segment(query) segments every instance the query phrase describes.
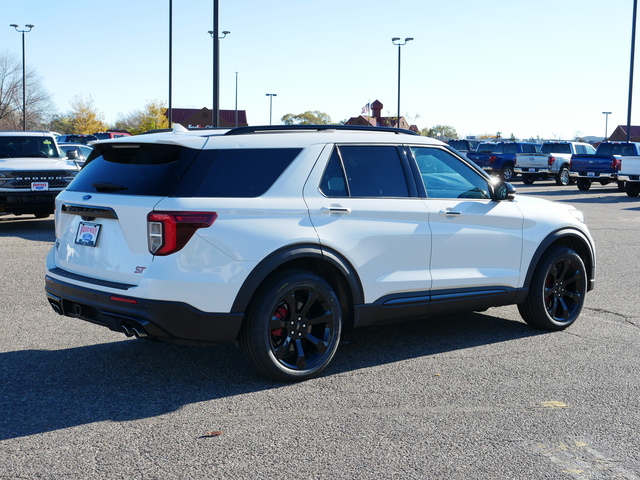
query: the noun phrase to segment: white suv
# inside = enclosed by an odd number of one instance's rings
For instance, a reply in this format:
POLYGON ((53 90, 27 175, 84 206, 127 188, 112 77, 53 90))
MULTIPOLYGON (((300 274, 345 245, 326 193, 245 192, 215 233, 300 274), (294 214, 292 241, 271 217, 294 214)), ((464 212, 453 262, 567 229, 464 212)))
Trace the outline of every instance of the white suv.
POLYGON ((494 180, 441 142, 396 129, 325 126, 248 127, 219 131, 188 131, 183 129, 98 142, 84 169, 56 201, 56 240, 47 260, 46 285, 47 298, 57 313, 99 324, 131 336, 194 342, 237 342, 251 364, 268 377, 284 381, 303 380, 319 374, 335 355, 342 329, 453 312, 480 310, 493 306, 517 304, 525 321, 538 328, 563 330, 577 319, 595 276, 594 244, 580 213, 572 207, 535 198, 517 197, 511 185, 494 180))

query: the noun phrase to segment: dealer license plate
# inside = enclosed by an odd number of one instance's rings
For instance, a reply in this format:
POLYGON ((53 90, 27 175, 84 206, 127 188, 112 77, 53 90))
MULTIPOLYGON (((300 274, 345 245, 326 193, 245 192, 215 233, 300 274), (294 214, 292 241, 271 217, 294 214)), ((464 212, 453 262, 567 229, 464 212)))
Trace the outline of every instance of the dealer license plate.
POLYGON ((92 247, 96 246, 101 226, 101 224, 92 223, 88 222, 80 222, 75 239, 75 243, 81 245, 92 247))
POLYGON ((591 177, 595 177, 596 176, 595 172, 587 172, 587 176, 591 177))
POLYGON ((48 182, 31 182, 31 191, 47 191, 49 190, 49 186, 48 182))

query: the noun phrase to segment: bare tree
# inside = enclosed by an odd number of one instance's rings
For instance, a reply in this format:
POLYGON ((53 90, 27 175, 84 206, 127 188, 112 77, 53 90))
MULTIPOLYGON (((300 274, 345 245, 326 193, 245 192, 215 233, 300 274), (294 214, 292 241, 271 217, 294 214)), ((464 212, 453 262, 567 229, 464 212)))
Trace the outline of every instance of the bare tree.
MULTIPOLYGON (((15 55, 0 51, 0 130, 22 130, 22 65, 15 55)), ((51 96, 44 88, 40 78, 35 71, 27 67, 26 74, 26 125, 28 130, 41 129, 46 128, 48 121, 55 109, 51 96)))

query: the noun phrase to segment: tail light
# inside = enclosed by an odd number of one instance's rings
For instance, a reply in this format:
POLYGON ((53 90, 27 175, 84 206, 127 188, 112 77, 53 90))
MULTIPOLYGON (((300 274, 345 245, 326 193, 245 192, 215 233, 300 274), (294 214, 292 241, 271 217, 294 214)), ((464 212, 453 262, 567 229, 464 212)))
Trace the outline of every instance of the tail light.
POLYGON ((554 164, 556 159, 554 158, 556 157, 550 156, 549 155, 548 164, 550 168, 553 164, 554 164))
POLYGON ((493 163, 497 160, 497 156, 490 156, 489 158, 489 162, 492 163, 493 163))
POLYGON ((148 248, 151 253, 159 256, 169 255, 182 249, 192 237, 198 228, 205 228, 211 226, 217 218, 217 213, 213 212, 150 212, 147 217, 148 248))
POLYGON ((613 171, 617 171, 621 169, 621 159, 620 159, 613 157, 612 159, 612 163, 611 167, 613 171))

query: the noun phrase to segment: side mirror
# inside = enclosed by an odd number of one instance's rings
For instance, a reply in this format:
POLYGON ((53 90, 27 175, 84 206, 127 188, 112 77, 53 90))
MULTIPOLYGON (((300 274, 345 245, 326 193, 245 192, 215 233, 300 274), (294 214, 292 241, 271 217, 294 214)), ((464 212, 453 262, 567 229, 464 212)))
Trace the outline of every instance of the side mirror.
POLYGON ((511 200, 515 198, 516 190, 511 184, 507 182, 501 181, 496 178, 489 183, 489 187, 491 195, 491 200, 496 201, 511 200))
POLYGON ((69 160, 74 160, 78 158, 78 154, 77 150, 73 149, 75 150, 69 150, 66 155, 69 160))

